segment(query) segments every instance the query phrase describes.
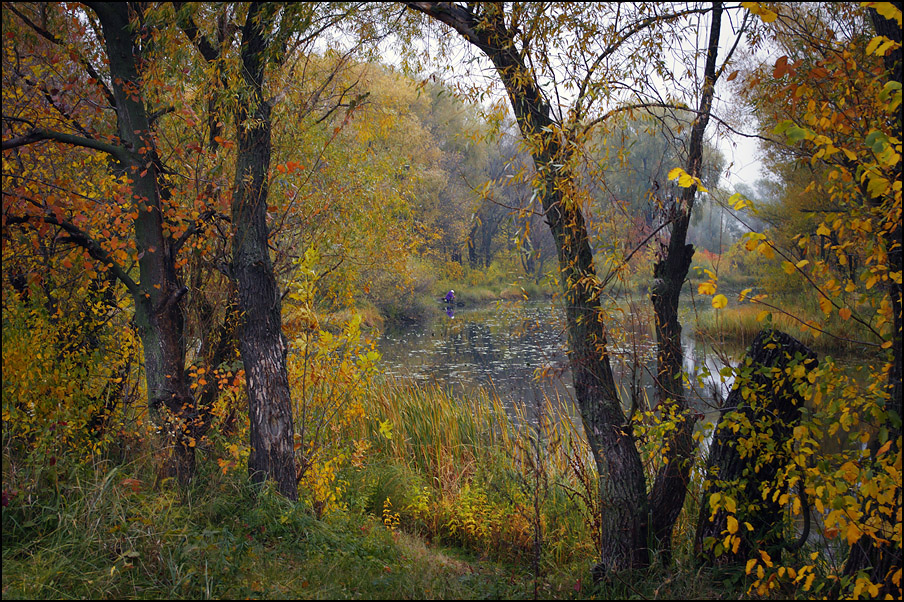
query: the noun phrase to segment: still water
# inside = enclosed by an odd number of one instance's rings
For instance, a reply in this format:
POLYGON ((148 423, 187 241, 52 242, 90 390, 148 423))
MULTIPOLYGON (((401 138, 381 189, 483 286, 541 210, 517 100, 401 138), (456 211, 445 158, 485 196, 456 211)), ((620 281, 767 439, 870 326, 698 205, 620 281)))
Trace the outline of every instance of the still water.
MULTIPOLYGON (((533 301, 518 303, 500 303, 477 307, 457 308, 442 315, 430 323, 414 325, 386 332, 379 343, 385 373, 399 379, 446 386, 459 395, 477 387, 492 388, 507 408, 522 404, 529 409, 545 398, 573 399, 571 376, 565 349, 564 313, 556 301, 533 301)), ((627 306, 613 313, 617 320, 611 327, 611 363, 626 406, 630 403, 632 389, 641 400, 645 394, 651 403, 655 403, 654 376, 656 370, 655 341, 650 317, 627 306)), ((690 376, 691 399, 699 412, 709 415, 715 411, 715 397, 726 394, 731 382, 721 382, 718 372, 728 360, 717 356, 687 332, 684 337, 685 369, 690 376)))

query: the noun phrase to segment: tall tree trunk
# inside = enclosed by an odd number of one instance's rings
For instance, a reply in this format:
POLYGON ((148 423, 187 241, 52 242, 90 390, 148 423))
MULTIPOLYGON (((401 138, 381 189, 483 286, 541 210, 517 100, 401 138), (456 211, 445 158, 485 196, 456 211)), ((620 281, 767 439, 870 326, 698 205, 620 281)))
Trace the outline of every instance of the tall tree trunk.
POLYGON ((274 15, 265 10, 262 3, 252 3, 244 27, 241 53, 246 101, 240 103, 236 113, 238 152, 232 204, 232 217, 234 226, 232 270, 238 284, 240 310, 243 318, 240 348, 248 384, 251 453, 249 459, 249 472, 253 481, 261 482, 268 478, 273 479, 282 494, 293 500, 298 498, 294 453, 292 409, 286 364, 287 346, 281 327, 281 302, 269 253, 267 217, 268 177, 271 154, 271 108, 263 94, 266 45, 265 37, 275 23, 274 15))
MULTIPOLYGON (((654 542, 667 561, 670 556, 672 529, 684 505, 695 448, 692 435, 695 421, 688 405, 682 375, 684 358, 681 337, 682 328, 678 318, 680 294, 694 254, 694 247, 686 242, 697 186, 682 189, 678 205, 678 214, 672 226, 670 242, 665 255, 654 265, 654 280, 651 297, 654 309, 657 344, 657 383, 660 413, 673 416, 678 423, 666 445, 665 457, 666 463, 656 476, 650 495, 651 526, 654 542)), ((713 99, 716 75, 716 62, 721 25, 722 2, 714 2, 706 62, 704 70, 704 86, 697 117, 692 128, 685 171, 698 178, 702 172, 703 136, 708 123, 713 99)))
POLYGON ((467 240, 467 245, 469 265, 472 269, 479 267, 479 259, 476 247, 476 237, 479 231, 480 223, 476 215, 472 219, 472 223, 467 240))
POLYGON ((538 172, 538 194, 556 245, 566 309, 566 329, 576 398, 587 438, 599 472, 603 534, 600 564, 593 573, 598 574, 649 565, 648 518, 645 476, 631 428, 620 405, 608 356, 606 329, 602 321, 597 277, 583 214, 571 197, 573 186, 569 148, 559 137, 562 133, 551 118, 550 108, 513 45, 513 36, 504 23, 501 5, 487 5, 487 12, 478 19, 470 8, 446 3, 410 2, 409 6, 451 26, 491 60, 507 92, 523 137, 532 144, 531 153, 538 172))
POLYGON ((130 4, 116 2, 87 4, 97 13, 102 28, 109 61, 112 90, 115 99, 119 139, 127 151, 120 156, 118 168, 133 181, 132 192, 136 208, 134 229, 139 261, 140 282, 130 290, 136 306, 135 319, 143 346, 148 397, 151 413, 164 428, 173 443, 179 482, 185 487, 192 479, 195 469, 193 422, 190 412, 192 398, 185 372, 184 321, 180 300, 188 289, 177 278, 172 241, 163 234, 163 205, 168 199, 169 192, 161 177, 159 160, 142 94, 142 85, 136 62, 141 53, 134 27, 130 20, 130 4))

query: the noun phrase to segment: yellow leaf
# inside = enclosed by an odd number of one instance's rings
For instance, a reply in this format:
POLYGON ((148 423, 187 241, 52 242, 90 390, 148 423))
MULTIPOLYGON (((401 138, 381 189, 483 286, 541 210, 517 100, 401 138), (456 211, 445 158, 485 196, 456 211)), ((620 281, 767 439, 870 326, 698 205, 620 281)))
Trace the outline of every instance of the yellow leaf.
POLYGON ((804 591, 809 591, 815 578, 816 574, 814 573, 810 573, 806 578, 804 586, 804 591))
POLYGON ((765 242, 761 242, 757 248, 757 252, 759 253, 768 259, 774 259, 774 252, 773 248, 769 244, 765 242))
POLYGON ((896 21, 899 26, 902 25, 902 11, 894 2, 875 2, 873 3, 867 3, 881 15, 887 19, 896 21))
POLYGON ((732 534, 737 533, 739 525, 737 519, 734 517, 729 515, 726 519, 728 533, 732 534))
POLYGON ((817 229, 817 235, 825 236, 829 236, 831 233, 830 229, 823 222, 817 229))
POLYGON ((765 565, 770 568, 773 566, 770 555, 765 551, 759 549, 759 553, 765 565))
POLYGON ((745 574, 749 575, 754 567, 757 563, 757 559, 753 558, 752 558, 747 561, 746 566, 745 574))
POLYGON ((874 36, 868 44, 865 51, 867 55, 873 54, 880 44, 887 39, 885 36, 874 36))
POLYGON ((717 309, 723 309, 727 304, 727 299, 724 294, 719 294, 714 297, 712 301, 712 306, 717 309))
POLYGON ((726 497, 724 501, 724 506, 727 511, 731 513, 736 513, 737 509, 736 501, 731 497, 726 497))
POLYGON ((760 17, 763 22, 768 23, 775 21, 778 15, 774 12, 766 8, 757 2, 742 2, 741 5, 752 13, 760 17))
POLYGON ((784 272, 790 275, 794 273, 795 271, 795 267, 793 263, 786 261, 782 261, 782 265, 784 272))
POLYGON ((680 167, 671 169, 667 176, 669 180, 678 179, 678 185, 683 188, 688 188, 697 184, 698 189, 703 192, 709 192, 702 186, 702 182, 697 178, 692 176, 680 167))
POLYGON ((838 313, 842 320, 846 320, 845 321, 849 319, 852 313, 850 309, 846 307, 840 309, 838 313))
POLYGON ((823 313, 827 316, 831 314, 833 307, 831 300, 825 297, 821 297, 819 300, 819 306, 823 313))
POLYGON ((734 193, 728 200, 728 204, 732 206, 735 210, 739 210, 744 208, 750 203, 739 193, 734 193))
POLYGON ((851 546, 859 540, 863 533, 859 527, 855 523, 851 522, 848 526, 846 534, 847 541, 849 546, 851 546))
POLYGON ((716 286, 712 281, 709 281, 698 284, 698 294, 705 295, 713 295, 716 291, 716 286))

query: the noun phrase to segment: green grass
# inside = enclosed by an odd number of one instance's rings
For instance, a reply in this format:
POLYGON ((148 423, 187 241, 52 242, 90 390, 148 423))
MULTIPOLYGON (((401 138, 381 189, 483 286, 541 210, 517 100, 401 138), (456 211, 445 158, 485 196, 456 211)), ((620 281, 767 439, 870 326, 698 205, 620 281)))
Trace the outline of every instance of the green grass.
POLYGON ((373 515, 341 512, 319 521, 302 505, 288 502, 268 488, 260 492, 240 476, 201 475, 201 485, 183 497, 167 484, 154 488, 141 481, 136 492, 124 479, 151 478, 134 465, 102 467, 77 476, 56 495, 28 494, 14 497, 4 511, 2 598, 104 598, 341 598, 523 597, 523 571, 487 563, 473 565, 428 547, 419 539, 390 531, 373 515), (514 582, 499 578, 503 573, 519 576, 514 582))
POLYGON ((242 470, 219 470, 216 445, 204 444, 199 455, 200 474, 191 490, 180 493, 171 479, 160 479, 155 459, 140 442, 126 454, 129 462, 85 461, 62 457, 52 471, 17 454, 4 442, 4 492, 13 494, 3 509, 3 598, 290 598, 311 599, 382 598, 405 599, 446 598, 687 598, 714 597, 717 593, 710 574, 699 574, 683 560, 678 571, 657 566, 600 586, 590 582, 589 572, 596 555, 585 500, 569 492, 582 491, 591 498, 597 479, 582 438, 571 422, 550 407, 543 411, 544 429, 525 426, 539 415, 511 415, 492 394, 478 392, 464 400, 439 387, 418 389, 388 382, 374 386, 365 402, 366 417, 338 436, 370 441, 369 453, 361 465, 346 463, 338 476, 345 485, 341 508, 317 519, 309 504, 288 502, 269 487, 252 486, 242 470), (534 546, 534 526, 541 525, 539 547, 534 546))

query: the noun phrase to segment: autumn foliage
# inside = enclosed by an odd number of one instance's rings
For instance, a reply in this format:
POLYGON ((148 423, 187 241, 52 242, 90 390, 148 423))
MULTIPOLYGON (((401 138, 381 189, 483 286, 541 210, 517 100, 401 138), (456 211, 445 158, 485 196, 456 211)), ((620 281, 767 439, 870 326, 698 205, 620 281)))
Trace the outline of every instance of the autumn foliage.
MULTIPOLYGON (((341 547, 376 530, 392 547, 407 533, 529 567, 538 597, 541 573, 572 563, 594 571, 566 591, 595 596, 609 591, 624 570, 727 574, 740 592, 765 597, 901 597, 902 347, 901 11, 894 3, 710 3, 682 6, 591 3, 9 3, 2 8, 3 552, 19 560, 78 523, 108 580, 132 570, 170 589, 111 588, 122 595, 286 595, 257 587, 217 590, 187 568, 198 553, 225 575, 245 552, 322 545, 370 562, 373 556, 341 547), (512 417, 490 393, 461 395, 384 379, 374 338, 382 325, 436 313, 437 287, 449 285, 467 302, 488 296, 480 285, 518 273, 507 297, 528 297, 524 284, 558 289, 576 405, 550 403, 512 417), (746 314, 763 332, 747 355, 706 376, 734 384, 707 422, 692 404, 682 341, 699 311, 719 326, 746 314), (628 398, 612 369, 625 312, 614 289, 639 291, 656 358, 649 398, 628 398), (773 181, 771 202, 726 190, 717 173, 725 163, 707 137, 716 129, 755 127, 773 181), (444 52, 460 42, 482 78, 452 87, 414 53, 437 36, 444 52), (732 245, 689 238, 700 211, 718 209, 750 228, 732 245), (632 146, 645 167, 665 139, 656 177, 627 173, 632 146), (774 328, 781 322, 822 341, 818 354, 774 328), (738 125, 720 103, 730 94, 757 122, 738 125), (384 43, 396 44, 406 69, 380 63, 384 43), (322 524, 340 530, 343 537, 317 544, 322 524), (155 530, 155 516, 185 524, 155 530)), ((75 592, 99 596, 93 572, 75 592)), ((401 566, 380 560, 375 583, 401 566)))

